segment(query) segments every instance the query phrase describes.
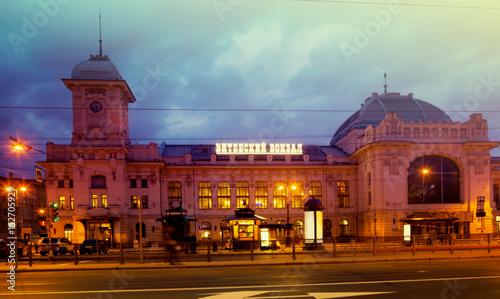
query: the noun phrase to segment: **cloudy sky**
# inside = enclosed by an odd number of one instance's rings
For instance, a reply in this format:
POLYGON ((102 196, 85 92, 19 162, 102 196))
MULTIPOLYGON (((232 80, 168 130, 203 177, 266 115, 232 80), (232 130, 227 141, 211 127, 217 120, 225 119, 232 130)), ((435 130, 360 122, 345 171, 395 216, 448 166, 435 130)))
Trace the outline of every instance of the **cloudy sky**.
POLYGON ((448 113, 454 121, 466 121, 471 113, 481 112, 488 121, 491 140, 500 141, 500 46, 500 2, 493 0, 460 1, 392 0, 332 1, 256 0, 181 0, 159 1, 63 0, 11 1, 1 0, 0 5, 0 146, 0 176, 13 172, 18 176, 33 177, 34 162, 46 158, 35 150, 25 155, 14 154, 7 149, 9 136, 16 136, 43 153, 47 141, 62 144, 69 144, 72 130, 72 117, 71 108, 71 94, 60 79, 70 78, 72 67, 99 51, 99 6, 102 14, 103 53, 110 57, 136 96, 137 102, 130 106, 130 136, 133 143, 210 144, 223 140, 278 140, 282 142, 327 145, 340 124, 355 111, 372 92, 383 92, 384 71, 387 75, 388 91, 408 94, 436 105, 448 113))

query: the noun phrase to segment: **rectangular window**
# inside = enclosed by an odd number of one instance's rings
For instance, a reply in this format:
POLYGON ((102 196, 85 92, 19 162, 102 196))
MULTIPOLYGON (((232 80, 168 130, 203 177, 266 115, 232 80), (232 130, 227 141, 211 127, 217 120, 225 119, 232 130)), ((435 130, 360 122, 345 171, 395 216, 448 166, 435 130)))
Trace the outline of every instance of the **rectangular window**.
POLYGON ((148 187, 148 183, 147 179, 142 179, 141 182, 141 186, 142 188, 146 188, 148 187))
POLYGON ((442 138, 448 138, 448 128, 443 128, 442 131, 442 138))
POLYGON ((91 205, 92 203, 92 208, 96 208, 97 206, 97 201, 98 197, 97 194, 92 194, 91 197, 92 202, 91 205))
POLYGON ((267 208, 268 204, 268 197, 267 182, 263 181, 259 181, 255 183, 255 208, 262 209, 263 209, 267 208))
POLYGON ((58 188, 64 188, 65 187, 64 180, 58 180, 58 188))
POLYGON ((138 197, 136 195, 132 195, 131 198, 131 209, 138 209, 138 197))
POLYGON ((137 180, 135 179, 131 179, 130 182, 130 188, 137 188, 137 180))
POLYGON ((70 210, 74 210, 74 196, 70 196, 70 210))
POLYGON ((429 128, 423 128, 423 137, 425 138, 429 138, 429 128))
POLYGON ((371 186, 371 172, 368 172, 367 177, 367 186, 371 186))
POLYGON ((320 200, 321 202, 322 200, 322 186, 321 181, 311 181, 310 184, 310 188, 309 192, 310 198, 315 198, 320 200))
POLYGON ((91 188, 96 189, 105 189, 106 187, 106 177, 101 175, 96 175, 91 177, 91 188))
POLYGON ((106 208, 108 207, 108 203, 107 196, 106 194, 101 194, 101 207, 106 208))
POLYGON ((59 207, 57 207, 61 210, 65 210, 66 208, 65 196, 59 196, 59 207))
POLYGON ((457 138, 457 129, 455 128, 454 127, 451 131, 451 138, 457 138))
POLYGON ((433 138, 438 138, 439 136, 439 132, 438 128, 433 128, 432 130, 433 134, 433 138))
POLYGON ((238 209, 243 208, 249 208, 249 183, 247 182, 237 182, 236 185, 237 207, 238 209))
POLYGON ((410 138, 410 128, 406 127, 404 129, 404 138, 410 138))
POLYGON ((372 192, 370 191, 368 191, 368 205, 371 205, 372 201, 372 192))
POLYGON ((73 179, 69 180, 69 188, 73 188, 73 180, 71 180, 73 179))
POLYGON ((169 182, 168 185, 168 193, 170 208, 174 208, 171 206, 172 202, 176 201, 180 203, 182 203, 182 183, 180 182, 169 182))
POLYGON ((497 232, 500 232, 500 216, 496 216, 496 224, 497 232))
POLYGON ((414 137, 415 138, 420 138, 420 129, 418 128, 414 128, 414 133, 413 131, 414 137))
POLYGON ((290 188, 292 200, 292 208, 298 208, 303 209, 304 205, 304 186, 303 182, 297 182, 292 185, 296 187, 294 188, 296 189, 290 188))
POLYGON ((148 196, 146 195, 142 195, 144 196, 141 196, 142 209, 147 209, 148 207, 148 196))
POLYGON ((209 182, 199 182, 199 209, 204 210, 208 210, 212 209, 212 200, 211 183, 209 182))
POLYGON ((349 182, 347 181, 338 181, 337 184, 337 194, 339 207, 349 207, 349 182))
POLYGON ((287 183, 278 181, 273 183, 273 202, 274 208, 286 208, 286 184, 287 183))
POLYGON ((461 138, 465 138, 467 137, 466 134, 466 130, 465 128, 461 128, 460 131, 460 136, 461 138))
POLYGON ((217 188, 218 196, 218 209, 230 209, 231 207, 230 187, 230 183, 228 182, 218 182, 218 190, 217 188))

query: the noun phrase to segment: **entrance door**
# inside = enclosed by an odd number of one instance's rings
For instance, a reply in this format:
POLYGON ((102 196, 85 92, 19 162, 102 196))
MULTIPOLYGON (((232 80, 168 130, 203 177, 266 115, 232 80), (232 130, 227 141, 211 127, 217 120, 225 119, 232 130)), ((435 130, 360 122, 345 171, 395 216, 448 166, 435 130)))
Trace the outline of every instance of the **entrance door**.
POLYGON ((110 223, 104 223, 92 222, 88 224, 87 234, 87 238, 85 239, 99 240, 109 242, 111 242, 111 235, 112 235, 110 223))

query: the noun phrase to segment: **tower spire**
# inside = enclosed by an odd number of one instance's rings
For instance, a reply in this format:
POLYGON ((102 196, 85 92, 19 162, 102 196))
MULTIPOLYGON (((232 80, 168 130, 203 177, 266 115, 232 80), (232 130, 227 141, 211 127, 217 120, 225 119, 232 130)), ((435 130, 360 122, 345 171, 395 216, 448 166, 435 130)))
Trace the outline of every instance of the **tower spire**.
POLYGON ((103 56, 102 49, 102 43, 101 26, 101 10, 99 6, 99 37, 100 35, 99 40, 99 56, 101 57, 103 56))
POLYGON ((387 75, 385 71, 384 74, 384 94, 387 94, 387 88, 388 86, 386 82, 386 79, 387 75))

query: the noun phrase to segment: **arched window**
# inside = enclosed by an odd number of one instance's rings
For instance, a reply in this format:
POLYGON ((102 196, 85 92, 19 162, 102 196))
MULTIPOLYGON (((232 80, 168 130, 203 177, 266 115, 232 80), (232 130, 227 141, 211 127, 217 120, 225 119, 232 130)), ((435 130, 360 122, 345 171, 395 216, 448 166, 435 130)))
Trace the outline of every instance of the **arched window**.
POLYGON ((293 225, 294 237, 298 237, 303 235, 303 222, 299 221, 295 221, 293 225))
POLYGON ((66 224, 64 228, 64 237, 68 239, 68 240, 72 242, 73 230, 73 225, 69 224, 66 224))
MULTIPOLYGON (((137 223, 135 228, 136 232, 136 239, 139 240, 140 231, 139 224, 140 223, 137 223)), ((142 238, 145 238, 146 236, 146 227, 144 223, 142 223, 142 238)))
POLYGON ((344 219, 339 222, 339 236, 343 237, 344 236, 348 236, 349 234, 349 228, 348 221, 344 219))
POLYGON ((441 156, 433 155, 419 157, 410 164, 408 178, 408 204, 460 203, 460 175, 458 165, 450 159, 441 156))
POLYGON ((101 175, 96 175, 91 177, 91 188, 95 189, 99 189, 106 188, 106 177, 101 175))

